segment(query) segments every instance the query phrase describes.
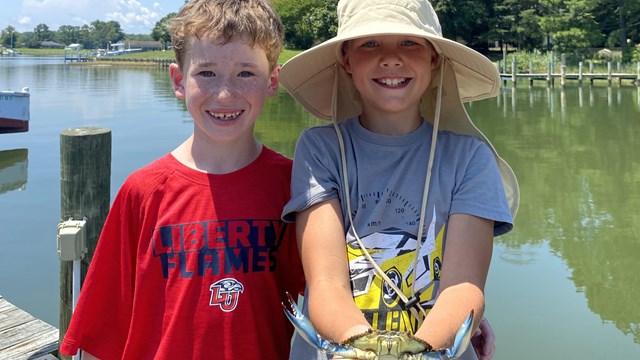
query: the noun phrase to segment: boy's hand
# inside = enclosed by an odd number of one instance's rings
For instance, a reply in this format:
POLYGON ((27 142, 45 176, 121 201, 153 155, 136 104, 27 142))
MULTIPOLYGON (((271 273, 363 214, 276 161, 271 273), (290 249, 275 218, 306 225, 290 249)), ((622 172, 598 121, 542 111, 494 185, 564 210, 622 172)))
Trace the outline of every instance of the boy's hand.
POLYGON ((474 334, 471 339, 471 342, 479 360, 491 360, 495 353, 495 335, 487 319, 483 317, 482 321, 474 334))

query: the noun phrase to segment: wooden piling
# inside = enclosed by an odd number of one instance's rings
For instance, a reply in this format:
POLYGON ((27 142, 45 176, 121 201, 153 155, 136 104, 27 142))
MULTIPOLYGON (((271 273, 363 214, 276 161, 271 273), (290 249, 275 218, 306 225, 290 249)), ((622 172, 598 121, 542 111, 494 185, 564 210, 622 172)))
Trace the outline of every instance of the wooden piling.
MULTIPOLYGON (((61 221, 87 219, 85 229, 88 252, 82 260, 81 269, 81 282, 83 281, 97 244, 98 238, 110 207, 111 147, 111 130, 103 128, 79 128, 62 131, 60 135, 60 145, 61 177, 60 181, 61 197, 61 221)), ((72 312, 72 277, 73 261, 61 261, 60 268, 60 298, 59 335, 61 343, 68 327, 72 312)), ((65 355, 60 359, 69 359, 65 355)))
POLYGON ((578 65, 578 77, 579 85, 582 85, 583 83, 583 63, 581 60, 578 65))

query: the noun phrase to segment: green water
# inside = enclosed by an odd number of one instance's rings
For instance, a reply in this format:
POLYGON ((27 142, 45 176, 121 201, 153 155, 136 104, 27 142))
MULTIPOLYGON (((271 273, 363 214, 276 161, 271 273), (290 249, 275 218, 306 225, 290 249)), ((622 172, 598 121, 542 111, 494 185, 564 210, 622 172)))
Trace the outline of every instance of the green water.
MULTIPOLYGON (((526 83, 514 90, 507 83, 499 97, 470 104, 468 111, 516 173, 521 187, 521 203, 514 231, 497 239, 487 286, 487 315, 497 335, 497 359, 585 359, 640 358, 640 225, 640 95, 637 87, 630 85, 607 87, 606 83, 580 87, 572 83, 564 89, 547 87, 544 83, 531 88, 526 83)), ((174 98, 165 69, 65 66, 59 58, 0 57, 0 90, 31 88, 31 123, 29 133, 0 135, 0 254, 0 294, 37 317, 58 326, 59 266, 56 250, 56 228, 60 214, 60 192, 59 135, 64 129, 80 127, 106 127, 112 130, 112 197, 130 172, 173 149, 189 135, 193 125, 181 102, 174 98)), ((261 141, 291 157, 296 139, 302 129, 319 123, 304 112, 283 90, 269 103, 255 130, 261 141)))

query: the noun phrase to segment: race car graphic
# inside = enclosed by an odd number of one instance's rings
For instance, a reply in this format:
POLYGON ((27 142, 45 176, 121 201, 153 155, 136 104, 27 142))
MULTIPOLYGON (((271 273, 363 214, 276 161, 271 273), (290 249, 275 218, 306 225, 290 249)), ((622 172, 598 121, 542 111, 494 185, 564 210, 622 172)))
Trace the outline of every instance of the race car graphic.
MULTIPOLYGON (((413 272, 417 246, 416 236, 406 231, 392 228, 370 234, 360 239, 368 252, 381 269, 408 298, 412 298, 411 288, 414 281, 416 282, 413 291, 419 293, 419 303, 429 309, 435 301, 442 264, 444 226, 435 234, 435 213, 421 245, 421 253, 417 263, 417 272, 413 272)), ((391 286, 385 283, 364 255, 357 241, 348 237, 347 248, 349 262, 352 291, 356 303, 375 328, 387 330, 414 330, 417 325, 416 319, 412 319, 410 313, 404 309, 399 296, 391 286)))

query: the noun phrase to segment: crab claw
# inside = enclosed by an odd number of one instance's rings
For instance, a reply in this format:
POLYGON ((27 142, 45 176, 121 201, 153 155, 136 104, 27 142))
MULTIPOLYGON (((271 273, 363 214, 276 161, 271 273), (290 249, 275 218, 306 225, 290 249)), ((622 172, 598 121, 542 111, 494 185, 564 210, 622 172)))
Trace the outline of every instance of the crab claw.
POLYGON ((293 325, 301 337, 307 342, 318 349, 323 351, 328 354, 339 355, 348 359, 378 359, 377 355, 369 351, 365 351, 346 345, 337 344, 322 338, 317 332, 310 320, 305 317, 299 309, 291 295, 287 292, 287 296, 288 304, 282 303, 283 309, 286 316, 293 325))
POLYGON ((459 329, 455 337, 453 346, 450 348, 445 350, 443 355, 445 359, 456 359, 460 357, 466 350, 469 344, 472 335, 471 331, 473 320, 473 316, 474 312, 471 310, 470 314, 462 324, 459 329))
POLYGON ((285 315, 293 325, 302 338, 310 344, 322 349, 323 341, 327 341, 320 337, 310 321, 303 315, 291 295, 287 292, 288 305, 283 302, 282 305, 285 315))
MULTIPOLYGON (((470 342, 473 317, 473 309, 470 314, 461 325, 455 337, 453 346, 450 348, 441 350, 422 353, 416 360, 451 360, 458 359, 466 350, 470 342)), ((411 356, 408 356, 407 359, 415 359, 411 356)))

